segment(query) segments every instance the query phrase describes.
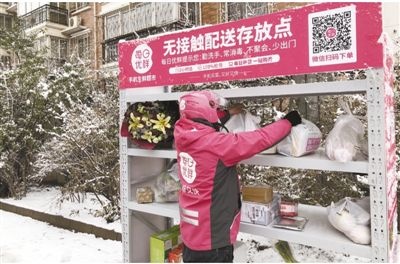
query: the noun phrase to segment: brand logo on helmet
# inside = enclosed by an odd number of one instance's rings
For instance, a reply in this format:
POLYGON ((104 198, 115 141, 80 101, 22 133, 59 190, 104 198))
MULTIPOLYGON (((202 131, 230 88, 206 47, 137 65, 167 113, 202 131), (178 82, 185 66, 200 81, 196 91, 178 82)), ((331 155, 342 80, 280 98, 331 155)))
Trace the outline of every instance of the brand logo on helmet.
POLYGON ((180 170, 182 178, 188 183, 190 184, 193 183, 196 177, 196 162, 189 154, 185 152, 182 152, 179 154, 180 160, 179 166, 180 164, 180 170))

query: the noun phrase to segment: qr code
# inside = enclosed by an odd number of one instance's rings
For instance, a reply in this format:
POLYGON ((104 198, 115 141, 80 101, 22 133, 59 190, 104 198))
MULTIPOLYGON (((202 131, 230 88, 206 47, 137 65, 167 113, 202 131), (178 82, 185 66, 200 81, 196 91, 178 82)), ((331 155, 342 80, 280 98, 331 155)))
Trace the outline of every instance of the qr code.
POLYGON ((352 27, 353 23, 352 22, 352 13, 350 10, 339 13, 330 14, 322 16, 316 16, 311 19, 312 23, 312 50, 313 54, 318 54, 322 52, 333 52, 337 51, 350 50, 352 46, 352 30, 356 30, 352 27))
POLYGON ((332 65, 339 64, 357 62, 356 13, 356 8, 353 4, 347 6, 308 14, 308 20, 309 66, 315 66, 332 65))

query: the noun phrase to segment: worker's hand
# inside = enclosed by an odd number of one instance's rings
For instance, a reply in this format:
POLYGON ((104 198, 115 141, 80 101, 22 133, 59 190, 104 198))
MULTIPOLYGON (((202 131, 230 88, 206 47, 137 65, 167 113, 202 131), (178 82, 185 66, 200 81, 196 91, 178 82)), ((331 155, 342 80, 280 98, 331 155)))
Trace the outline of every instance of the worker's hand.
POLYGON ((238 114, 242 112, 244 108, 244 105, 240 103, 237 103, 230 105, 228 109, 230 115, 233 115, 238 114))
POLYGON ((301 124, 302 120, 302 119, 298 112, 296 111, 292 111, 290 112, 283 117, 283 119, 287 119, 292 125, 293 126, 297 126, 295 125, 301 124))

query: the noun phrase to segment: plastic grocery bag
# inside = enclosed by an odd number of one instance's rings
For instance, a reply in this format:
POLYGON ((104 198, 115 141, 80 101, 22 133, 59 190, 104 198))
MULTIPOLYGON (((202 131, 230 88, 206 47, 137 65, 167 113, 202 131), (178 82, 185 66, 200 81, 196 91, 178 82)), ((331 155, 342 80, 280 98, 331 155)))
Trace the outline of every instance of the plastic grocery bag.
POLYGON ((170 168, 162 172, 157 176, 154 189, 155 197, 155 202, 177 202, 180 188, 181 188, 178 176, 178 169, 176 161, 170 168))
MULTIPOLYGON (((259 123, 261 122, 261 118, 253 115, 251 113, 247 112, 244 112, 231 116, 229 120, 225 123, 225 127, 227 128, 229 132, 235 133, 249 131, 253 131, 259 129, 260 127, 259 123)), ((276 146, 274 146, 260 153, 264 154, 272 154, 276 153, 276 146)))
POLYGON ((336 203, 331 202, 331 206, 327 207, 328 219, 332 226, 343 233, 354 242, 360 244, 370 244, 371 239, 370 224, 370 201, 369 197, 365 197, 361 199, 355 199, 347 197, 340 200, 336 203))
POLYGON ((347 162, 356 159, 357 154, 367 154, 367 142, 364 138, 364 127, 360 120, 351 114, 350 109, 348 113, 338 117, 333 128, 329 133, 326 139, 325 147, 325 151, 328 158, 332 160, 336 160, 342 162, 347 162))
POLYGON ((303 118, 302 123, 296 126, 292 127, 290 134, 277 144, 277 152, 283 154, 283 155, 299 157, 316 151, 319 147, 321 142, 322 134, 318 127, 310 121, 303 118))
POLYGON ((259 124, 261 120, 259 117, 255 116, 248 112, 244 112, 234 115, 232 115, 229 120, 225 123, 225 127, 227 128, 229 132, 235 133, 249 131, 253 131, 259 128, 260 128, 259 124))

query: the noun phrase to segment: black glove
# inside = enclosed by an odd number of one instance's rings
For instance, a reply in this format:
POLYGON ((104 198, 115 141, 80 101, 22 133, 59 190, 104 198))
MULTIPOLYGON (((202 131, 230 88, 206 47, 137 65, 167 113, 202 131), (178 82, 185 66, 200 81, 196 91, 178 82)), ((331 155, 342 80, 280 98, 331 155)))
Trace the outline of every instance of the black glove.
POLYGON ((296 111, 292 111, 290 112, 283 117, 283 119, 287 119, 292 125, 293 126, 297 126, 295 125, 301 124, 302 120, 302 119, 298 112, 296 111))

